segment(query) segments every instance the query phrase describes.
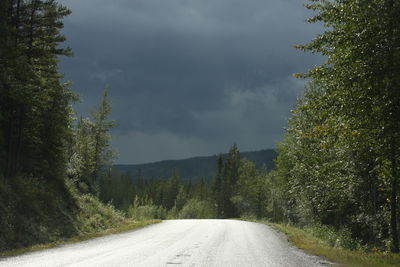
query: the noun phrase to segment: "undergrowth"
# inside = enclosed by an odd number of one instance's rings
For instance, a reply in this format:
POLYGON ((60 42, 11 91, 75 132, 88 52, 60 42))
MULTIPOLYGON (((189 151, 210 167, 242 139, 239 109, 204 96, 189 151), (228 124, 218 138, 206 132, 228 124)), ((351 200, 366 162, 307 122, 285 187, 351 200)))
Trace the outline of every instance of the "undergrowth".
POLYGON ((117 210, 110 204, 104 204, 96 197, 90 194, 80 194, 72 180, 67 180, 63 189, 51 189, 51 184, 45 183, 39 179, 23 177, 11 184, 0 177, 0 256, 13 255, 68 243, 75 242, 112 233, 135 229, 152 223, 159 222, 159 220, 140 221, 126 218, 122 212, 117 210))

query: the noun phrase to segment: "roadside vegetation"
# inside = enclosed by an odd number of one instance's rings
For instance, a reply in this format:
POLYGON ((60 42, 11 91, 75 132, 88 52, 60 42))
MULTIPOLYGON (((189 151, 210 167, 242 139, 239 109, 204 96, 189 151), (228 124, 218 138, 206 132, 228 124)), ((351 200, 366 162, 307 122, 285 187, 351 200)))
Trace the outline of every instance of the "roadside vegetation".
POLYGON ((84 233, 74 237, 61 239, 57 241, 44 243, 12 250, 8 250, 0 253, 0 257, 8 257, 41 250, 60 246, 79 242, 96 238, 105 236, 107 235, 136 230, 147 226, 161 222, 161 220, 150 220, 138 221, 129 219, 125 219, 119 226, 112 226, 112 227, 102 231, 97 229, 91 233, 84 233))
POLYGON ((326 59, 324 63, 299 76, 307 78, 308 82, 304 95, 295 106, 288 124, 286 136, 278 147, 279 156, 276 162, 276 168, 271 174, 281 186, 276 189, 285 193, 282 197, 284 220, 304 227, 308 226, 323 225, 333 229, 338 233, 348 232, 352 239, 367 251, 386 251, 399 252, 399 237, 398 228, 399 218, 398 201, 400 123, 400 50, 400 29, 397 14, 400 10, 400 1, 384 1, 311 1, 306 7, 315 11, 315 16, 308 21, 322 23, 326 31, 316 37, 310 44, 298 46, 299 49, 324 55, 326 59))
POLYGON ((355 244, 353 239, 347 234, 339 233, 325 226, 321 226, 307 227, 303 229, 288 225, 272 223, 265 223, 279 231, 285 233, 288 237, 289 241, 296 246, 312 254, 321 256, 332 262, 345 266, 370 267, 377 266, 400 266, 400 254, 380 251, 372 251, 368 252, 359 248, 355 249, 353 248, 360 244, 355 244))

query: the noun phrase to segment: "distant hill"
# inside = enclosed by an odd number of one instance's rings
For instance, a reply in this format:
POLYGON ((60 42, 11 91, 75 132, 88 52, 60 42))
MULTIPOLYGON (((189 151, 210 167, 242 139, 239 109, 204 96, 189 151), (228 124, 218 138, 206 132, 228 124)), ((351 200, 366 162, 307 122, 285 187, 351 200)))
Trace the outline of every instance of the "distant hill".
MULTIPOLYGON (((126 173, 129 172, 134 180, 140 170, 142 176, 148 179, 152 177, 157 178, 163 177, 166 178, 170 176, 174 170, 178 169, 182 180, 186 181, 193 180, 199 177, 205 177, 209 182, 215 174, 216 170, 216 165, 217 155, 202 157, 197 157, 180 160, 168 160, 150 163, 129 165, 123 164, 113 166, 118 171, 126 173)), ((242 152, 241 157, 249 160, 255 163, 256 167, 260 170, 265 163, 268 171, 272 169, 274 165, 274 160, 277 155, 276 151, 272 149, 249 152, 242 152)), ((222 155, 226 157, 227 153, 222 155)))

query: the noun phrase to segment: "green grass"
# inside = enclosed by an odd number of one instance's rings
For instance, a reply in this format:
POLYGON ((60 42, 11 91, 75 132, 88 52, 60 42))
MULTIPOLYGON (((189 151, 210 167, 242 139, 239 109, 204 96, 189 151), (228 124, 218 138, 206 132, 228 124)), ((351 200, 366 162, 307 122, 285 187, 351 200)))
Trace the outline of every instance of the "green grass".
POLYGON ((367 252, 360 250, 350 250, 331 247, 326 241, 314 236, 308 231, 303 230, 299 228, 288 225, 278 224, 255 220, 250 220, 255 222, 267 224, 276 230, 286 234, 290 242, 299 248, 304 250, 312 254, 320 256, 336 263, 340 266, 370 267, 375 266, 400 266, 400 255, 386 252, 367 252))
POLYGON ((55 247, 63 245, 75 243, 108 235, 113 234, 134 230, 153 224, 161 222, 161 220, 151 220, 141 221, 127 220, 126 222, 117 227, 94 233, 85 234, 68 239, 61 241, 54 242, 43 244, 36 245, 24 248, 4 252, 0 252, 0 257, 7 257, 19 255, 25 253, 37 251, 41 250, 55 247))

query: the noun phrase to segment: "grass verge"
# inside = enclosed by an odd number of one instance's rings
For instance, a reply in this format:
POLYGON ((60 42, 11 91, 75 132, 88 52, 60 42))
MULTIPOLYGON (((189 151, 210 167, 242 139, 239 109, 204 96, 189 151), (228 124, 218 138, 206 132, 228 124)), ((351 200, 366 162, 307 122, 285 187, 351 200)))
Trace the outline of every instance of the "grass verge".
POLYGON ((55 247, 63 245, 75 243, 108 235, 134 230, 153 224, 161 222, 161 220, 151 220, 141 221, 127 220, 127 222, 117 227, 94 233, 86 234, 74 237, 61 241, 54 242, 43 244, 36 245, 24 248, 4 252, 0 252, 0 257, 7 257, 19 255, 25 253, 37 251, 41 250, 55 247))
POLYGON ((390 266, 400 266, 400 255, 386 252, 367 252, 360 250, 351 250, 335 248, 327 244, 327 242, 314 236, 310 233, 299 228, 288 225, 279 224, 256 220, 248 220, 250 221, 267 224, 274 229, 287 235, 289 241, 297 247, 315 255, 321 256, 335 263, 340 266, 370 267, 375 266, 389 267, 390 266))

